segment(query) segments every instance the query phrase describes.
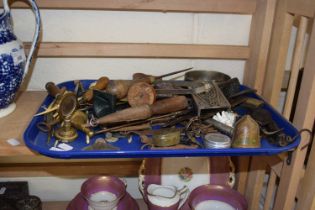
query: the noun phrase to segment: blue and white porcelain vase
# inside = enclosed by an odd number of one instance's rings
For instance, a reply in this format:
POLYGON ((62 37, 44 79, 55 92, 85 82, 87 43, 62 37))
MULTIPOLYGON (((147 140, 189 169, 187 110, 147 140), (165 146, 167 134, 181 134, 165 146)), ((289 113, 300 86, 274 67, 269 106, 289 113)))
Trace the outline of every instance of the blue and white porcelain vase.
POLYGON ((0 118, 5 116, 13 112, 16 106, 14 102, 15 96, 20 86, 23 79, 27 73, 29 68, 34 51, 37 45, 38 40, 40 31, 40 14, 37 6, 34 0, 28 0, 35 14, 36 19, 36 23, 35 32, 32 44, 27 58, 26 58, 23 46, 23 44, 18 40, 13 31, 12 21, 9 7, 8 0, 3 0, 3 5, 4 7, 3 12, 0 16, 0 118))

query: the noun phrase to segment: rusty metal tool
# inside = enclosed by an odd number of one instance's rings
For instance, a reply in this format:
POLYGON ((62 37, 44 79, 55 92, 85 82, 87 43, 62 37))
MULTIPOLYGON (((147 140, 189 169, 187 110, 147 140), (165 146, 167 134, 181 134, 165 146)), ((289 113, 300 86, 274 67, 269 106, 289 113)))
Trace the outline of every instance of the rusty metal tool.
POLYGON ((122 125, 120 125, 112 127, 108 127, 101 130, 96 131, 95 134, 97 134, 115 131, 115 130, 117 131, 121 129, 122 130, 127 127, 142 125, 148 123, 152 126, 155 125, 163 123, 161 124, 163 124, 178 118, 187 114, 189 114, 190 110, 181 110, 183 111, 179 111, 167 114, 156 116, 152 117, 148 119, 136 121, 125 123, 122 125))
POLYGON ((175 71, 161 75, 157 76, 149 75, 142 73, 137 73, 133 74, 133 80, 146 79, 148 79, 152 83, 165 77, 174 75, 180 73, 188 71, 192 69, 193 69, 193 67, 189 67, 191 68, 188 68, 180 70, 175 71))
POLYGON ((211 125, 221 132, 229 136, 230 137, 234 136, 233 135, 234 130, 233 128, 222 123, 218 121, 211 118, 204 120, 205 123, 211 125))
POLYGON ((161 89, 157 88, 156 91, 158 95, 192 95, 195 104, 197 109, 198 116, 200 116, 202 110, 218 109, 223 108, 232 108, 229 102, 221 91, 216 82, 212 81, 207 82, 197 81, 161 81, 156 84, 156 86, 160 87, 172 85, 174 88, 169 88, 161 89))

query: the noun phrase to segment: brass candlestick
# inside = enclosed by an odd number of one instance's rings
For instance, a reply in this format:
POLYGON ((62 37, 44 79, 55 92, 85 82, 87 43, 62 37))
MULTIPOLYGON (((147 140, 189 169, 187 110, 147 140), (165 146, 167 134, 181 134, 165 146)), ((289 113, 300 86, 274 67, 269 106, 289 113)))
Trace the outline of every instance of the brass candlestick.
POLYGON ((63 97, 61 102, 60 103, 58 112, 61 119, 63 121, 61 127, 58 128, 55 132, 55 137, 59 140, 66 143, 71 142, 77 138, 78 136, 76 129, 73 128, 71 124, 71 117, 75 111, 77 107, 78 102, 77 101, 75 94, 71 92, 67 92, 63 97))

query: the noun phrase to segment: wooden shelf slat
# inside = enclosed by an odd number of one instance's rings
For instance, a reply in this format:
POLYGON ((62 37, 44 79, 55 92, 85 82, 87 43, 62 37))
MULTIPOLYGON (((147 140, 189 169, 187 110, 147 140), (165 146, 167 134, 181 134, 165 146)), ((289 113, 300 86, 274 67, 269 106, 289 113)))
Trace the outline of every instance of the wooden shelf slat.
POLYGON ((0 119, 0 177, 11 176, 49 176, 53 174, 60 176, 75 175, 80 176, 84 175, 86 176, 98 174, 115 174, 125 176, 137 175, 139 166, 142 159, 132 159, 128 158, 120 159, 65 159, 55 159, 43 156, 37 153, 32 151, 24 145, 23 136, 24 131, 28 125, 33 115, 39 107, 47 93, 44 91, 26 91, 18 94, 16 102, 17 106, 15 112, 8 116, 0 119), (20 141, 21 145, 17 146, 11 146, 5 141, 10 138, 14 138, 20 141))
POLYGON ((72 160, 64 161, 66 162, 44 164, 42 163, 31 163, 27 164, 23 163, 19 164, 0 164, 0 177, 39 177, 51 176, 64 177, 85 177, 99 175, 106 175, 124 177, 137 177, 139 168, 141 163, 141 159, 114 161, 107 161, 103 159, 103 161, 97 162, 71 162, 72 160))
MULTIPOLYGON (((56 202, 43 202, 43 210, 58 210, 56 209, 61 210, 66 209, 67 206, 69 202, 60 202, 54 201, 56 202)), ((138 203, 139 207, 140 210, 147 210, 147 207, 145 203, 142 199, 136 199, 137 203, 138 203)))
POLYGON ((288 12, 293 14, 305 16, 311 18, 313 18, 315 14, 315 1, 311 0, 298 0, 300 1, 294 0, 289 0, 288 3, 288 9, 287 7, 288 12))
MULTIPOLYGON (((245 59, 249 58, 249 47, 245 46, 212 45, 179 44, 157 44, 135 43, 59 43, 51 43, 47 42, 40 44, 37 56, 42 57, 114 57, 137 58, 181 58, 204 59, 245 59)), ((28 49, 30 44, 25 44, 28 49)))
POLYGON ((56 209, 61 210, 66 209, 69 202, 64 201, 64 202, 62 201, 58 201, 60 202, 54 201, 56 202, 43 202, 42 205, 42 209, 45 210, 58 210, 56 209))
MULTIPOLYGON (((200 12, 229 13, 250 14, 254 13, 256 6, 256 1, 250 0, 219 0, 221 1, 213 0, 152 0, 148 1, 138 0, 88 0, 37 0, 38 8, 45 9, 75 9, 98 10, 115 10, 142 11, 149 11, 172 12, 200 12)), ((12 5, 16 8, 25 8, 29 6, 25 3, 21 2, 17 2, 12 5)), ((0 5, 2 6, 2 2, 0 5)))
POLYGON ((24 145, 23 137, 24 130, 25 130, 33 115, 39 107, 44 98, 47 94, 45 92, 37 91, 27 91, 29 92, 24 92, 19 95, 16 103, 17 107, 15 111, 10 115, 0 119, 0 157, 13 156, 34 156, 35 154, 31 151, 24 145), (12 138, 16 139, 20 141, 21 145, 17 146, 12 146, 5 141, 12 138))

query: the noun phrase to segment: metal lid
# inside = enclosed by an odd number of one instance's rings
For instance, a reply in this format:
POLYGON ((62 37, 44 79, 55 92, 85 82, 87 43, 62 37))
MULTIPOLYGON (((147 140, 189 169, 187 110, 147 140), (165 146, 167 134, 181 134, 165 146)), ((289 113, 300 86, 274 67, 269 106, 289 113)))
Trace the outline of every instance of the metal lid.
POLYGON ((209 133, 205 135, 204 139, 204 143, 206 148, 227 148, 231 147, 231 138, 226 135, 219 133, 209 133))

